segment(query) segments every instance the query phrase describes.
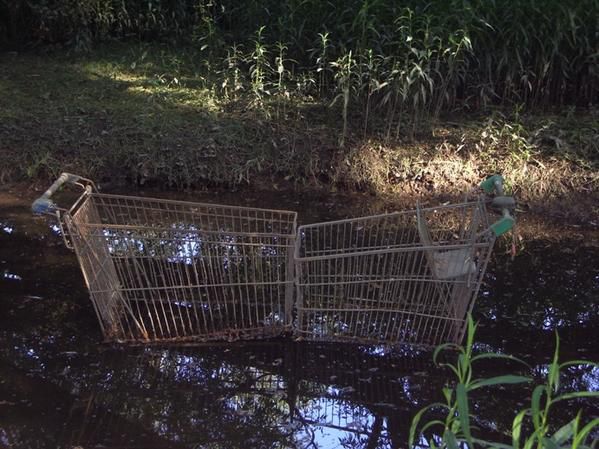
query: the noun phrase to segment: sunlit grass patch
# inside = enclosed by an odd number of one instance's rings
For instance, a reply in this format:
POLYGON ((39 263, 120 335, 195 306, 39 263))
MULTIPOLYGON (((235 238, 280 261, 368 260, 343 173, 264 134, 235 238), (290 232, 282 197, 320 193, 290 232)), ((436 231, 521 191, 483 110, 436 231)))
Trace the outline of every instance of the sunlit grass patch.
POLYGON ((120 43, 98 48, 95 52, 75 56, 65 52, 41 55, 29 54, 7 56, 0 68, 0 147, 17 162, 1 169, 0 178, 5 181, 54 176, 65 169, 100 179, 111 179, 140 184, 150 183, 178 188, 198 187, 207 185, 276 184, 281 179, 296 186, 322 186, 419 195, 457 194, 477 184, 483 176, 500 171, 521 199, 541 199, 576 192, 592 194, 598 187, 599 117, 593 110, 537 114, 525 113, 517 109, 491 109, 487 112, 441 115, 437 120, 405 121, 407 132, 389 133, 384 115, 369 109, 368 125, 364 127, 365 111, 349 110, 345 122, 340 119, 343 97, 333 104, 317 95, 318 86, 282 70, 281 82, 259 87, 250 66, 215 67, 196 49, 157 45, 120 43), (340 146, 344 126, 347 134, 340 146))

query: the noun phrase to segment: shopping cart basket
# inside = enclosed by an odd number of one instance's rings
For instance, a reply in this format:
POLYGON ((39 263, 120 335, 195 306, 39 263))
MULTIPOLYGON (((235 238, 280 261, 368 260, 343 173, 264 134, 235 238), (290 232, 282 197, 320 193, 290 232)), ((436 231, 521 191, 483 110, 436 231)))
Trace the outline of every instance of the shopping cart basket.
MULTIPOLYGON (((297 315, 296 332, 305 337, 322 340, 347 340, 365 342, 402 342, 427 345, 461 341, 465 330, 467 314, 472 308, 496 238, 511 228, 514 222, 508 210, 515 205, 510 197, 498 196, 493 203, 504 211, 502 219, 490 224, 487 209, 488 200, 480 195, 475 201, 430 208, 424 208, 381 215, 299 226, 295 252, 297 287, 297 315)), ((497 175, 482 183, 482 187, 489 192, 494 189, 503 196, 502 178, 497 175)))
MULTIPOLYGON (((430 345, 446 342, 460 342, 464 334, 466 315, 472 308, 496 238, 514 224, 509 212, 514 200, 500 195, 493 202, 503 210, 503 218, 490 224, 486 196, 462 203, 302 226, 296 230, 296 212, 185 202, 99 193, 91 180, 65 173, 32 205, 35 212, 56 214, 67 245, 75 250, 106 340, 120 341, 173 341, 250 338, 279 335, 291 331, 300 336, 320 340, 397 343, 401 342, 430 345), (60 209, 49 199, 65 182, 83 187, 83 192, 69 209, 60 209)), ((482 184, 485 191, 496 190, 502 195, 502 178, 494 175, 482 184)))
POLYGON ((233 339, 277 335, 290 329, 293 293, 293 251, 296 232, 296 212, 291 212, 104 194, 98 192, 91 180, 64 173, 33 206, 34 211, 57 214, 67 245, 75 249, 103 334, 107 340, 126 341, 233 339), (68 210, 58 208, 49 198, 64 183, 76 184, 83 188, 83 193, 68 210))

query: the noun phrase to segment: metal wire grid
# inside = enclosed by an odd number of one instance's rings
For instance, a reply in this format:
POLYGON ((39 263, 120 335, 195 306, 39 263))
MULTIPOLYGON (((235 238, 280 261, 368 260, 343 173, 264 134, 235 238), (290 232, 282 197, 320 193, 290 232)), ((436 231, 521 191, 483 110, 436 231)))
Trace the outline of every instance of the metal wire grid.
POLYGON ((88 188, 64 219, 72 243, 77 253, 105 338, 125 341, 235 339, 247 337, 276 335, 291 328, 294 303, 293 281, 297 284, 295 332, 318 339, 401 342, 435 344, 445 341, 460 341, 465 328, 464 317, 471 308, 494 241, 482 198, 475 202, 303 226, 296 243, 296 214, 292 212, 194 203, 102 194, 88 188))
POLYGON ((290 328, 293 303, 293 251, 296 232, 296 212, 291 212, 152 199, 87 192, 76 211, 64 217, 71 240, 76 251, 105 337, 110 340, 125 341, 235 339, 253 336, 276 335, 290 328))
POLYGON ((135 424, 140 410, 156 419, 169 421, 160 435, 149 432, 156 444, 166 441, 188 442, 207 437, 204 420, 196 421, 194 414, 176 413, 194 403, 207 421, 219 422, 226 416, 250 424, 278 426, 292 422, 297 433, 310 429, 326 428, 362 435, 372 434, 374 415, 383 416, 393 410, 393 415, 399 418, 410 387, 403 375, 429 368, 428 358, 394 358, 390 359, 363 352, 364 347, 350 353, 339 346, 306 342, 298 343, 280 340, 275 342, 241 347, 224 353, 199 352, 195 349, 145 350, 137 355, 127 352, 107 352, 101 364, 110 373, 119 373, 111 384, 102 383, 85 405, 86 409, 72 414, 65 429, 74 429, 64 434, 64 441, 72 446, 93 447, 107 441, 123 441, 123 437, 139 430, 141 426, 135 424), (322 355, 326 363, 305 363, 320 359, 322 355), (171 415, 164 415, 163 410, 172 410, 171 415), (227 409, 238 413, 227 416, 227 409))
POLYGON ((295 253, 297 292, 297 314, 296 333, 313 339, 352 340, 367 342, 403 342, 430 345, 448 341, 460 342, 464 331, 466 312, 471 309, 494 242, 494 236, 488 230, 488 222, 483 199, 475 202, 303 226, 299 227, 295 253))

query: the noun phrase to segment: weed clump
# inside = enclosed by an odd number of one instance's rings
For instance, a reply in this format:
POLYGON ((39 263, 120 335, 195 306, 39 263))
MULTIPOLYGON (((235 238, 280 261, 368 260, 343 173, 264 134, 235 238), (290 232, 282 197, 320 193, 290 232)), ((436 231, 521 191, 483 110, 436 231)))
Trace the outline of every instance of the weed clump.
POLYGON ((439 366, 448 368, 455 377, 455 385, 443 388, 444 403, 434 403, 423 408, 414 417, 411 424, 408 447, 421 447, 415 443, 425 441, 430 448, 456 448, 466 445, 470 448, 497 448, 508 449, 529 448, 572 448, 589 449, 596 446, 592 441, 593 435, 599 427, 599 417, 584 423, 581 411, 567 423, 560 425, 553 422, 551 413, 561 402, 574 400, 599 398, 599 391, 563 391, 563 387, 560 383, 560 372, 573 366, 582 365, 597 368, 598 364, 590 361, 580 360, 559 362, 559 337, 556 333, 556 346, 553 358, 547 369, 547 375, 543 382, 535 386, 530 399, 530 406, 521 410, 516 413, 510 430, 506 436, 510 443, 481 440, 476 437, 470 395, 482 388, 528 383, 533 379, 520 375, 502 375, 494 377, 478 379, 474 377, 474 363, 486 359, 500 359, 517 362, 526 365, 521 360, 509 355, 494 353, 478 353, 473 352, 475 331, 477 326, 469 315, 466 343, 464 347, 453 344, 444 344, 437 347, 433 355, 434 362, 439 366), (448 350, 458 351, 456 363, 438 361, 440 354, 448 350), (434 410, 442 412, 443 417, 422 423, 424 417, 430 415, 434 410))

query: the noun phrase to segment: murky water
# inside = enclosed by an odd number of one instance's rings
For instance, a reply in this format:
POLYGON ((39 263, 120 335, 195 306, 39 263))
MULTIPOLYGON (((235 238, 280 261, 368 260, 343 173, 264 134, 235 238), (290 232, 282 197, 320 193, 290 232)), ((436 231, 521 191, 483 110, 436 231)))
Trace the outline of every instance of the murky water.
MULTIPOLYGON (((272 448, 347 448, 406 447, 411 417, 423 406, 441 398, 441 390, 449 374, 431 365, 431 352, 344 344, 321 344, 282 340, 215 344, 197 347, 111 348, 101 344, 100 332, 74 255, 64 247, 57 228, 45 220, 30 217, 27 201, 4 193, 0 207, 0 447, 31 448, 235 448, 267 447, 272 448)), ((599 261, 596 230, 544 225, 543 217, 522 217, 521 231, 526 236, 514 261, 497 246, 475 309, 475 318, 481 322, 477 338, 479 350, 509 353, 527 360, 538 378, 544 374, 554 348, 554 330, 560 331, 562 358, 599 360, 599 261)), ((247 192, 198 195, 200 200, 295 209, 304 223, 390 210, 391 205, 364 195, 299 196, 247 192)), ((525 405, 531 387, 518 386, 481 392, 473 398, 472 408, 482 436, 501 441, 517 410, 525 405)), ((599 370, 581 364, 564 373, 563 389, 599 390, 599 370)), ((555 423, 564 423, 582 407, 586 416, 599 415, 599 406, 587 401, 578 401, 556 408, 555 423)), ((516 366, 488 360, 477 372, 484 377, 517 370, 516 366)))

